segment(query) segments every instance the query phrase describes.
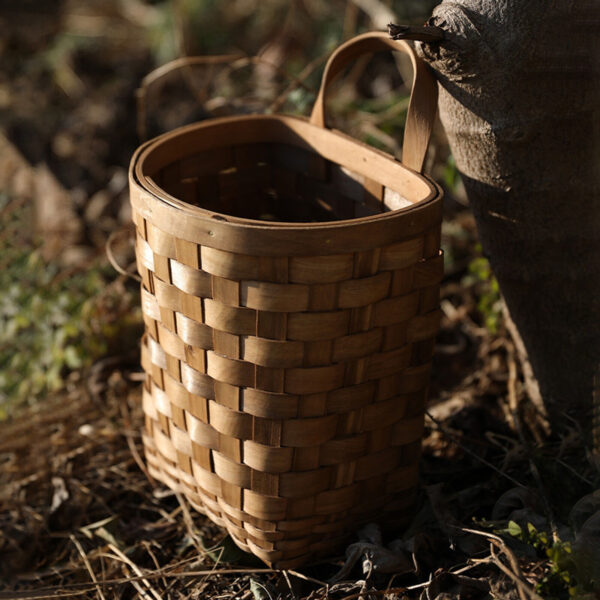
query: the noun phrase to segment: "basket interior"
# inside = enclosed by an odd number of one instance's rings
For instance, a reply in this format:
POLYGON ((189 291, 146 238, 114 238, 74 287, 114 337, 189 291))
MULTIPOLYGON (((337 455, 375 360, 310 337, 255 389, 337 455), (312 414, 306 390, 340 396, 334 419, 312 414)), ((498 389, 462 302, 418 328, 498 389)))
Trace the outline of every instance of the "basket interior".
POLYGON ((252 143, 227 146, 199 152, 172 162, 156 170, 150 177, 157 186, 178 200, 224 215, 263 221, 312 223, 352 219, 374 215, 413 205, 400 191, 387 188, 375 180, 355 172, 310 150, 287 143, 252 143))

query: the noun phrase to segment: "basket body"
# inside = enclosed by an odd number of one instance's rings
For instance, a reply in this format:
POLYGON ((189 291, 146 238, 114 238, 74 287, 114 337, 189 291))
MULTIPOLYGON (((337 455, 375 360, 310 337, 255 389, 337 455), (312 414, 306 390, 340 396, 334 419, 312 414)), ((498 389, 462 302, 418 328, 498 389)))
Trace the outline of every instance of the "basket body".
POLYGON ((226 528, 239 546, 278 568, 296 565, 316 556, 336 551, 361 522, 374 521, 401 525, 410 518, 416 490, 424 411, 434 339, 439 326, 439 287, 443 268, 440 247, 441 192, 434 184, 386 156, 344 136, 293 117, 254 117, 213 120, 172 132, 142 147, 132 161, 130 183, 146 333, 141 358, 147 375, 143 396, 145 419, 144 445, 150 474, 187 496, 192 505, 226 528), (308 218, 311 206, 319 218, 325 213, 343 220, 311 223, 262 222, 234 216, 240 212, 308 218), (234 215, 218 214, 202 207, 227 207, 234 215))

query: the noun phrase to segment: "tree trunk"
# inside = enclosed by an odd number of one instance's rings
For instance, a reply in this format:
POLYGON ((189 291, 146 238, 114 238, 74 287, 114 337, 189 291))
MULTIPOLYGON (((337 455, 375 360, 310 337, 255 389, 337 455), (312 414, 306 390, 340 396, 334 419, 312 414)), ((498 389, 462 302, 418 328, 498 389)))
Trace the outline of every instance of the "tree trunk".
POLYGON ((446 31, 443 42, 421 44, 421 52, 438 76, 440 91, 439 112, 478 225, 481 242, 497 277, 509 311, 523 341, 551 419, 557 426, 568 412, 576 417, 589 435, 592 420, 594 380, 600 365, 600 0, 456 0, 443 2, 435 8, 430 23, 446 31))

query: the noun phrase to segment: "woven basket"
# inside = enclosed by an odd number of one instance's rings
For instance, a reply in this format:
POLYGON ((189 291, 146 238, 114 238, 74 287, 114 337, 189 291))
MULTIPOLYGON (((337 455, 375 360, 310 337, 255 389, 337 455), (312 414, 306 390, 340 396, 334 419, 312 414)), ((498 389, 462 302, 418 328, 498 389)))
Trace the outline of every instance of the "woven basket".
POLYGON ((362 522, 376 521, 389 526, 406 524, 414 503, 430 364, 440 316, 438 307, 443 261, 440 251, 441 190, 421 173, 436 108, 436 89, 432 78, 406 42, 391 42, 383 32, 361 35, 338 48, 329 60, 310 120, 287 116, 242 116, 209 120, 169 132, 141 146, 131 162, 130 183, 146 333, 142 345, 142 363, 147 375, 143 393, 145 452, 150 473, 166 485, 185 494, 193 506, 227 529, 238 545, 276 567, 292 567, 313 557, 337 551, 362 522), (383 49, 408 53, 416 73, 405 132, 403 163, 324 126, 324 91, 335 74, 358 55, 383 49))

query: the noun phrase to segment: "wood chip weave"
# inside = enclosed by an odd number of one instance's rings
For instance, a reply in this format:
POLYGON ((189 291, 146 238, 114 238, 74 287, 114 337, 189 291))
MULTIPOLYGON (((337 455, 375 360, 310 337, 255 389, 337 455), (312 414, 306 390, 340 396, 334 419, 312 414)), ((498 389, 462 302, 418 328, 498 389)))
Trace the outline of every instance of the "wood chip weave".
POLYGON ((338 550, 362 522, 377 521, 387 526, 406 524, 414 502, 430 364, 440 317, 438 304, 443 265, 440 251, 441 191, 429 180, 386 155, 304 119, 279 116, 247 116, 206 121, 166 134, 139 148, 132 162, 130 181, 146 332, 142 346, 142 363, 147 375, 142 398, 146 420, 144 441, 149 472, 165 484, 184 493, 192 504, 228 530, 238 545, 274 566, 289 567, 338 550))

